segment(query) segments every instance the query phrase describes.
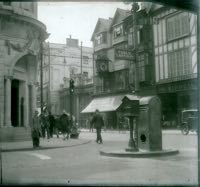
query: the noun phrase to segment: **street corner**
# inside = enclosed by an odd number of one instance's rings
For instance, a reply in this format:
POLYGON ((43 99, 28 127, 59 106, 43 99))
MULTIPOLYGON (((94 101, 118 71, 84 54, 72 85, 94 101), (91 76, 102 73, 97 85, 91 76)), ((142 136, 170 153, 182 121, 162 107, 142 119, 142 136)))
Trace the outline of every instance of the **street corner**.
POLYGON ((13 142, 7 142, 1 143, 1 151, 4 152, 24 151, 42 150, 47 149, 65 148, 66 147, 78 146, 86 144, 91 142, 90 140, 78 139, 71 139, 71 138, 67 140, 63 140, 62 138, 58 138, 42 139, 41 137, 39 147, 35 148, 34 149, 31 141, 13 142))

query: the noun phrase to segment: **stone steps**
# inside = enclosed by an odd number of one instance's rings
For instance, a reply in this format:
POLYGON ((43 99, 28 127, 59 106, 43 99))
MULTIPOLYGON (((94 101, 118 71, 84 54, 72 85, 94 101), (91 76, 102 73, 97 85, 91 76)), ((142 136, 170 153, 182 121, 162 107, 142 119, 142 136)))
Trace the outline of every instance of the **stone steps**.
POLYGON ((24 141, 31 140, 31 130, 30 128, 18 127, 4 127, 0 128, 0 142, 7 142, 20 141, 24 141))

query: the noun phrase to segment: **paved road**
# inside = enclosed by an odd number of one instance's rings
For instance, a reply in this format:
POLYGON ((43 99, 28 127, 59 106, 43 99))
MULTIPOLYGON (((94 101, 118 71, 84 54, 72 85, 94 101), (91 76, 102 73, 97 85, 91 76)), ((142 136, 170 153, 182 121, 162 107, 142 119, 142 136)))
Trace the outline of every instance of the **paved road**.
POLYGON ((42 150, 11 152, 2 153, 3 171, 3 184, 37 184, 35 183, 44 184, 120 184, 129 184, 133 185, 142 184, 173 184, 177 185, 182 184, 197 184, 197 137, 195 134, 187 136, 182 135, 179 133, 163 133, 163 148, 170 148, 179 149, 180 153, 177 155, 164 157, 148 158, 113 158, 99 155, 99 151, 103 149, 126 149, 129 135, 128 133, 115 133, 103 132, 104 143, 100 145, 94 141, 96 136, 95 133, 83 132, 80 135, 80 139, 94 140, 90 142, 90 143, 78 146, 56 149, 42 150))

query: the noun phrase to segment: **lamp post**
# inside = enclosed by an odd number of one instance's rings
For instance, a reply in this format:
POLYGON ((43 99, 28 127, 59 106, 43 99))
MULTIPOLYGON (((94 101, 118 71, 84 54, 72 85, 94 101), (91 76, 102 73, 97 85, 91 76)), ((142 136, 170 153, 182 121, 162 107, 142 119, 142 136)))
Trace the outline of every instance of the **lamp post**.
POLYGON ((71 126, 73 122, 72 116, 73 110, 73 101, 74 87, 74 80, 72 79, 70 79, 70 85, 69 89, 70 95, 70 122, 71 126))
POLYGON ((83 76, 82 78, 82 44, 83 42, 81 40, 81 52, 80 56, 81 64, 81 83, 80 81, 81 87, 83 82, 82 80, 83 76))
POLYGON ((137 36, 137 21, 136 14, 138 13, 136 13, 139 8, 139 5, 137 3, 133 3, 132 6, 131 13, 132 11, 133 19, 133 27, 134 31, 133 29, 134 41, 134 53, 135 69, 135 92, 139 91, 139 78, 138 69, 137 54, 138 41, 137 36))
POLYGON ((48 41, 48 61, 49 71, 49 75, 48 80, 49 78, 48 89, 48 108, 50 112, 51 110, 51 87, 50 89, 51 81, 50 83, 51 79, 51 72, 50 57, 50 45, 48 41))
POLYGON ((43 114, 43 42, 41 42, 40 47, 41 52, 40 53, 40 85, 41 91, 40 89, 41 99, 40 103, 41 107, 41 114, 43 114))

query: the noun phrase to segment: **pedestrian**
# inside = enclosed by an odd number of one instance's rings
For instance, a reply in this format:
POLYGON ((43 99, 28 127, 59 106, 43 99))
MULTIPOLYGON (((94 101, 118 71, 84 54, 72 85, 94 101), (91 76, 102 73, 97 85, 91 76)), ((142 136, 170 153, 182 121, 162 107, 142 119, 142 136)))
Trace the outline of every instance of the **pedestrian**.
POLYGON ((70 135, 70 125, 69 118, 65 110, 63 110, 63 113, 60 117, 61 133, 62 131, 63 136, 63 140, 68 139, 70 135))
POLYGON ((39 141, 40 135, 40 129, 41 131, 40 127, 41 128, 40 124, 40 120, 38 115, 38 111, 36 110, 35 109, 35 113, 32 120, 31 133, 33 145, 33 148, 38 148, 40 143, 40 139, 39 141))
POLYGON ((40 122, 41 130, 41 134, 42 138, 45 138, 45 133, 46 135, 45 131, 46 133, 45 126, 45 118, 42 112, 40 115, 40 122))
POLYGON ((53 134, 55 125, 55 119, 53 115, 52 115, 50 111, 49 112, 49 121, 50 125, 49 129, 50 133, 50 137, 53 138, 53 134))
POLYGON ((96 142, 100 144, 101 144, 103 143, 101 135, 101 130, 104 125, 104 123, 103 118, 99 112, 99 111, 100 110, 96 109, 95 113, 91 121, 91 122, 94 126, 94 127, 96 130, 97 135, 96 142))
POLYGON ((47 110, 45 110, 44 113, 44 119, 45 129, 47 134, 47 138, 49 141, 50 137, 50 126, 49 115, 47 110))
POLYGON ((62 130, 60 122, 60 117, 57 115, 55 118, 55 127, 54 125, 55 129, 55 133, 57 137, 58 139, 59 137, 59 132, 61 131, 62 133, 62 130))
POLYGON ((91 123, 92 117, 92 115, 90 115, 88 123, 89 123, 89 131, 91 132, 92 131, 93 133, 93 124, 91 123))

